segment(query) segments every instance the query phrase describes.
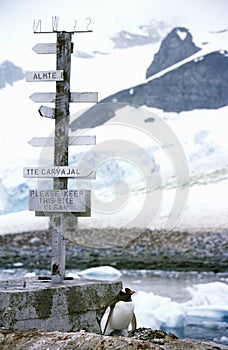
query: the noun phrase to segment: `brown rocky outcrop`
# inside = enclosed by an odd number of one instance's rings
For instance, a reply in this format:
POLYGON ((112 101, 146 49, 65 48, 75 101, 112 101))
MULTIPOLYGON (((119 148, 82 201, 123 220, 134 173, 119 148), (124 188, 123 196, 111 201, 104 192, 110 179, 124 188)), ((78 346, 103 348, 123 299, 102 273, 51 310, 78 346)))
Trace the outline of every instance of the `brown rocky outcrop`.
POLYGON ((92 333, 88 333, 84 331, 76 332, 47 332, 36 330, 15 331, 14 330, 5 330, 0 330, 0 348, 3 350, 25 350, 56 350, 61 349, 74 350, 78 349, 83 350, 104 350, 109 349, 140 350, 179 350, 226 350, 228 347, 224 345, 202 340, 180 339, 173 338, 164 332, 164 336, 162 338, 159 330, 159 335, 156 335, 156 331, 154 331, 154 338, 143 340, 127 337, 117 337, 103 336, 92 333))

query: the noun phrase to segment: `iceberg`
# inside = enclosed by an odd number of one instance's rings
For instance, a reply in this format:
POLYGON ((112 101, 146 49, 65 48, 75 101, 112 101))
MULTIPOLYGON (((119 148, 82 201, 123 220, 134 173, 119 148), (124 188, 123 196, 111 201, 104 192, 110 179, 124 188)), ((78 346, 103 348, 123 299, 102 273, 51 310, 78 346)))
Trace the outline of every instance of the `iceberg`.
POLYGON ((228 315, 228 285, 221 282, 213 282, 209 283, 199 284, 185 288, 191 293, 191 297, 188 301, 180 303, 174 301, 170 298, 157 295, 152 292, 146 293, 148 292, 138 291, 133 297, 138 327, 148 327, 153 329, 157 329, 161 328, 166 329, 173 329, 182 328, 192 324, 198 324, 202 326, 202 317, 205 322, 205 318, 214 325, 221 325, 221 322, 226 322, 228 315))
POLYGON ((82 277, 89 279, 111 280, 116 280, 121 277, 122 273, 118 270, 110 266, 98 266, 100 267, 95 267, 86 269, 78 273, 79 276, 82 277))

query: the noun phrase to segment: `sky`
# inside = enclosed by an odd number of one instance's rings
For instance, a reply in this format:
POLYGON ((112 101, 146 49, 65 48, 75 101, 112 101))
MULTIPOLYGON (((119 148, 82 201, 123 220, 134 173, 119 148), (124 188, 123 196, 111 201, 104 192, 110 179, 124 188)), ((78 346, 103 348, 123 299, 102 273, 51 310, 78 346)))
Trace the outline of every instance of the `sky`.
POLYGON ((50 30, 52 25, 52 16, 59 16, 59 29, 64 30, 73 30, 76 19, 78 29, 85 29, 88 24, 90 17, 91 23, 88 29, 92 29, 94 34, 88 38, 87 33, 73 37, 76 42, 87 41, 89 46, 93 42, 101 42, 112 35, 123 29, 134 29, 143 24, 148 24, 152 19, 165 21, 169 26, 181 25, 190 26, 194 25, 194 30, 199 31, 218 30, 228 26, 227 20, 228 0, 158 0, 88 0, 10 0, 0 0, 0 39, 1 44, 0 57, 0 63, 7 59, 13 61, 16 65, 25 66, 32 60, 36 58, 31 53, 31 48, 38 42, 49 42, 53 41, 53 35, 33 34, 33 21, 41 19, 42 26, 42 30, 50 30))

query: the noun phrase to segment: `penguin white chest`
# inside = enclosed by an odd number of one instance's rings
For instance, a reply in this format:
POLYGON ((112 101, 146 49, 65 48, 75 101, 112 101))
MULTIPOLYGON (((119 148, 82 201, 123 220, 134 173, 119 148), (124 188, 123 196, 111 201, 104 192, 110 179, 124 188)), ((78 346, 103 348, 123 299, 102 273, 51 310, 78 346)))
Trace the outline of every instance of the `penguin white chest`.
POLYGON ((111 318, 109 322, 108 328, 114 330, 120 330, 127 329, 132 320, 134 311, 134 304, 131 300, 131 302, 118 301, 120 302, 117 302, 113 311, 111 318))

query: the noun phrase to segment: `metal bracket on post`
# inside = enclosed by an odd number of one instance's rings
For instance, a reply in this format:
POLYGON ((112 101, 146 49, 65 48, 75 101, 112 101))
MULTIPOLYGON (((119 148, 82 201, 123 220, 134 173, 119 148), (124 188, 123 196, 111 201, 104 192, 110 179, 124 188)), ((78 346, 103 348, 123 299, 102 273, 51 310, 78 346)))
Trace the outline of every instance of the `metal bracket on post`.
MULTIPOLYGON (((33 33, 36 34, 41 34, 48 33, 46 34, 56 33, 60 33, 64 31, 58 30, 59 24, 59 17, 56 16, 52 16, 52 26, 51 30, 43 31, 41 29, 41 19, 39 19, 36 23, 36 20, 34 18, 33 25, 33 33)), ((93 32, 93 30, 89 28, 92 22, 90 17, 86 17, 88 18, 85 18, 86 29, 84 30, 76 30, 77 24, 77 20, 74 20, 74 23, 73 30, 69 31, 71 34, 78 33, 86 33, 93 32)))

